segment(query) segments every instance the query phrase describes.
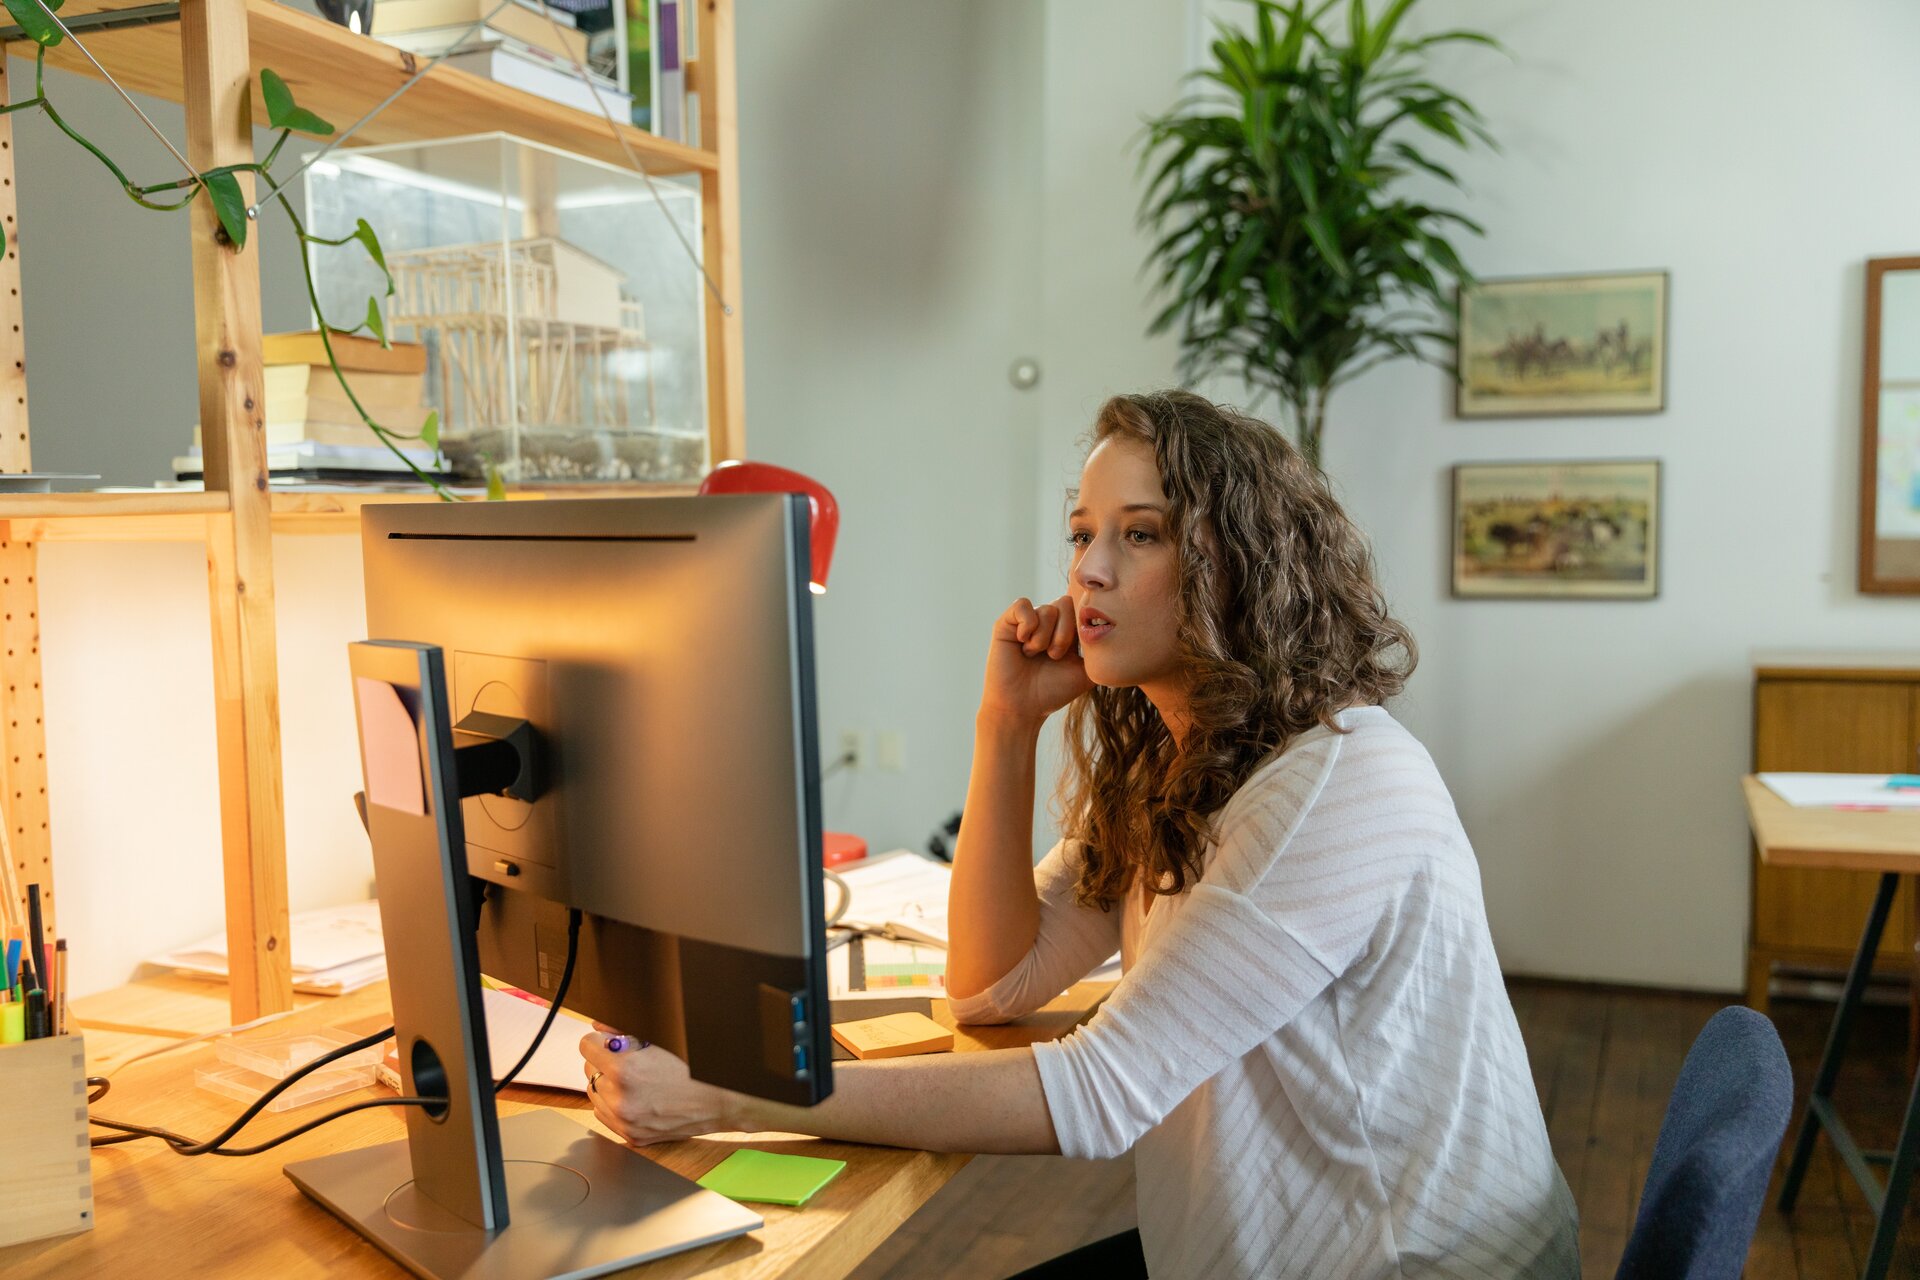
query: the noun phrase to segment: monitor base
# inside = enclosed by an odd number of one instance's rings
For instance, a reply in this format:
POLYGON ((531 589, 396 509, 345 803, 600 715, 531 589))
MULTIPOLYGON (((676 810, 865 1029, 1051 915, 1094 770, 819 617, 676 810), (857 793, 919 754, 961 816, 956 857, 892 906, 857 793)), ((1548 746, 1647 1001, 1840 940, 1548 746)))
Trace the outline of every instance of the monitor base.
POLYGON ((298 1187, 410 1271, 429 1280, 571 1280, 599 1275, 758 1229, 764 1222, 757 1214, 544 1108, 500 1120, 509 1204, 509 1226, 491 1233, 475 1227, 415 1191, 406 1140, 288 1164, 284 1172, 298 1187))

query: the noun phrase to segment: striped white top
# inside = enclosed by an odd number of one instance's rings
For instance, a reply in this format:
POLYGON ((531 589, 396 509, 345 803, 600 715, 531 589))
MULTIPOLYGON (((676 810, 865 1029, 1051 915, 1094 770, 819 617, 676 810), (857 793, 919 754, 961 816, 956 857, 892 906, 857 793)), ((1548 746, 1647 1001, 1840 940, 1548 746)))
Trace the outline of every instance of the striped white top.
POLYGON ((1135 1151, 1140 1230, 1150 1275, 1172 1277, 1576 1277, 1579 1273, 1575 1204, 1555 1162, 1486 921, 1477 865, 1448 793, 1425 749, 1381 707, 1342 712, 1343 734, 1316 727, 1258 768, 1220 813, 1200 882, 1178 897, 1130 895, 1125 908, 1109 912, 1074 905, 1075 851, 1058 846, 1035 868, 1042 920, 1033 950, 991 989, 951 1005, 961 1022, 999 1022, 1039 1008, 1120 947, 1125 975, 1094 1019, 1068 1038, 1033 1048, 1062 1153, 1091 1159, 1135 1151))

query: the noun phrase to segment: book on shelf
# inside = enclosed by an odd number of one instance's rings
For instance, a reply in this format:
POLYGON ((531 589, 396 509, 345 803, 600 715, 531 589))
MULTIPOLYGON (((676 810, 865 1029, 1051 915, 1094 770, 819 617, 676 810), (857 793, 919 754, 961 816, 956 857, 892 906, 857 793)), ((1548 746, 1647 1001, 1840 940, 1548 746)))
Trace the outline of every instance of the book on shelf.
POLYGON ((684 58, 684 29, 682 23, 682 6, 678 0, 653 0, 653 21, 650 36, 653 60, 652 132, 662 138, 679 142, 687 142, 684 58))
MULTIPOLYGON (((405 448, 400 451, 406 460, 384 445, 336 445, 303 440, 295 443, 267 446, 267 467, 270 475, 297 474, 313 479, 394 474, 411 475, 408 460, 432 475, 445 470, 444 462, 434 450, 422 448, 405 448)), ((172 468, 180 479, 204 476, 204 456, 200 447, 193 447, 187 454, 173 459, 172 468)))
MULTIPOLYGON (((424 374, 426 367, 426 349, 418 343, 396 341, 384 347, 378 340, 354 335, 333 334, 331 340, 334 355, 344 371, 372 373, 382 372, 424 374)), ((315 365, 324 369, 329 367, 326 350, 318 331, 310 331, 264 334, 262 338, 263 365, 315 365)))
MULTIPOLYGON (((331 368, 323 364, 267 364, 263 371, 266 413, 269 420, 294 420, 305 417, 359 421, 345 390, 331 368)), ((377 418, 381 410, 402 412, 421 409, 424 379, 417 373, 374 372, 349 370, 346 377, 354 398, 377 418)))
MULTIPOLYGON (((374 13, 374 30, 402 30, 422 27, 473 23, 487 17, 496 7, 496 0, 377 0, 374 13)), ((537 0, 515 0, 500 11, 522 10, 545 22, 548 10, 537 0)), ((572 12, 553 5, 550 11, 555 22, 565 28, 574 28, 578 22, 572 12)))
POLYGON ((570 65, 576 57, 584 66, 589 56, 588 35, 570 26, 556 30, 538 13, 510 4, 482 27, 475 29, 471 20, 442 25, 400 26, 380 26, 375 32, 382 41, 413 53, 429 57, 491 37, 506 37, 552 54, 570 65))
POLYGON ((470 47, 459 48, 445 57, 444 64, 587 113, 599 115, 602 101, 617 121, 630 115, 630 100, 612 81, 595 75, 584 81, 571 61, 505 36, 492 35, 470 47))
POLYGON ((384 41, 391 35, 438 27, 468 28, 481 21, 535 43, 555 42, 557 52, 562 52, 577 38, 579 53, 585 55, 585 38, 573 14, 556 6, 550 8, 552 23, 538 0, 517 0, 499 7, 496 0, 377 0, 374 9, 371 34, 384 41))
MULTIPOLYGON (((303 443, 385 449, 379 436, 358 419, 330 421, 307 418, 279 421, 270 418, 263 426, 268 449, 292 447, 303 443)), ((406 436, 415 434, 420 414, 411 419, 389 414, 385 420, 376 412, 375 417, 383 427, 390 427, 397 435, 406 436)), ((201 449, 205 446, 200 428, 196 426, 193 433, 192 449, 201 449)), ((402 439, 402 449, 424 448, 416 442, 402 439)))

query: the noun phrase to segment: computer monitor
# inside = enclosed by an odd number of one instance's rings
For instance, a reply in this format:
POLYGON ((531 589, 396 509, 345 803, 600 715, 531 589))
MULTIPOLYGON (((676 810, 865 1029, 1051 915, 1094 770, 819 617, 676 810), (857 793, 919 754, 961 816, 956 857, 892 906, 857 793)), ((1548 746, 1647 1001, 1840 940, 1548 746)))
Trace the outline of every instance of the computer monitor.
MULTIPOLYGON (((807 505, 793 494, 366 506, 362 520, 368 631, 380 640, 351 647, 355 692, 403 1075, 415 1091, 449 1098, 445 1109, 408 1111, 410 1194, 424 1203, 394 1207, 393 1163, 331 1167, 354 1152, 288 1167, 294 1181, 416 1270, 470 1270, 492 1246, 470 1238, 450 1258, 420 1260, 421 1222, 465 1222, 484 1236, 533 1237, 510 1229, 517 1162, 568 1169, 596 1186, 617 1173, 604 1151, 521 1154, 494 1113, 477 971, 549 997, 555 994, 568 953, 570 909, 584 913, 566 1006, 682 1055, 697 1079, 760 1096, 809 1105, 831 1092, 807 505)), ((654 1217, 679 1223, 681 1246, 720 1236, 692 1226, 684 1184, 654 1217)), ((582 1223, 548 1216, 557 1175, 547 1173, 541 1233, 575 1251, 582 1223)), ((531 1274, 545 1265, 522 1252, 502 1274, 531 1274)), ((673 1251, 650 1245, 609 1265, 673 1251)), ((596 1138, 620 1160, 655 1165, 596 1138)))

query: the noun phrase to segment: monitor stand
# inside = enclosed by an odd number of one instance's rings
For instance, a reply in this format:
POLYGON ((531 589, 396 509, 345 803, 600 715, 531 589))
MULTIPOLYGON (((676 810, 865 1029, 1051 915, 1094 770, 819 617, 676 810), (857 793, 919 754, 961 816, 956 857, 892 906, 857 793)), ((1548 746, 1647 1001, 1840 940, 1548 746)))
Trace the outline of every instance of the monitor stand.
POLYGON ((461 795, 502 789, 502 779, 537 771, 515 768, 497 741, 456 750, 441 649, 404 642, 374 641, 349 645, 366 786, 366 812, 378 879, 402 1078, 408 1095, 441 1099, 435 1107, 406 1107, 407 1140, 288 1164, 284 1172, 297 1186, 408 1269, 430 1280, 543 1280, 594 1276, 760 1228, 761 1217, 550 1110, 497 1118, 474 938, 477 907, 466 867, 461 795))

